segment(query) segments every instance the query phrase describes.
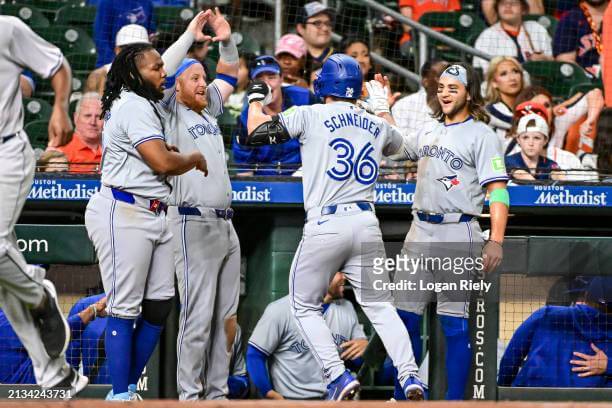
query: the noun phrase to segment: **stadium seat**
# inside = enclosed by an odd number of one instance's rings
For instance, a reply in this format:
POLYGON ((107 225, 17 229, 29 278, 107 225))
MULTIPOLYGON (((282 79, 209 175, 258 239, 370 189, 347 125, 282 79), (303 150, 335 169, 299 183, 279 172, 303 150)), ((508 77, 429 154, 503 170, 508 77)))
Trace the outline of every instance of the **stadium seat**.
POLYGON ((81 6, 73 4, 61 7, 58 11, 55 17, 55 24, 68 25, 84 29, 90 36, 93 36, 93 28, 96 12, 96 7, 92 6, 81 6))
POLYGON ((529 73, 532 84, 542 86, 552 93, 553 96, 558 99, 565 99, 572 95, 570 93, 572 87, 592 82, 585 70, 576 64, 566 62, 554 61, 528 61, 523 64, 523 68, 529 73))
POLYGON ((45 150, 48 144, 48 121, 44 120, 36 120, 25 125, 24 130, 28 136, 33 148, 39 148, 45 150))
POLYGON ((4 4, 0 5, 0 14, 14 16, 19 18, 28 25, 33 28, 46 27, 50 27, 50 22, 41 11, 34 6, 31 5, 15 3, 16 4, 4 4))
POLYGON ((91 71, 95 69, 95 65, 97 56, 94 52, 94 54, 88 53, 71 53, 64 56, 69 62, 74 74, 87 76, 91 71))
POLYGON ((555 31, 558 24, 558 20, 553 16, 548 15, 544 14, 530 14, 523 17, 525 21, 536 21, 545 28, 546 28, 551 38, 554 38, 555 31))
POLYGON ((81 5, 85 5, 87 0, 22 0, 21 2, 25 4, 30 4, 36 7, 52 22, 55 18, 56 14, 58 10, 66 5, 72 4, 81 5))
POLYGON ((27 123, 39 120, 48 121, 51 115, 53 109, 50 103, 45 100, 37 98, 23 98, 24 114, 24 122, 27 123))
POLYGON ((199 10, 193 8, 185 7, 161 6, 163 7, 155 7, 153 12, 158 31, 171 31, 177 23, 181 22, 186 23, 192 19, 199 10))
MULTIPOLYGON (((456 40, 469 45, 473 45, 480 34, 486 27, 485 23, 475 13, 462 11, 456 12, 429 12, 422 15, 419 20, 420 23, 429 27, 438 28, 444 34, 456 40)), ((428 46, 429 50, 435 49, 437 57, 451 61, 466 60, 466 56, 460 51, 451 48, 441 42, 429 39, 428 46)), ((418 44, 418 39, 415 43, 418 44)))
POLYGON ((96 54, 95 44, 90 36, 82 29, 77 27, 56 25, 52 27, 34 29, 37 33, 47 40, 58 46, 64 54, 78 53, 81 54, 96 54))

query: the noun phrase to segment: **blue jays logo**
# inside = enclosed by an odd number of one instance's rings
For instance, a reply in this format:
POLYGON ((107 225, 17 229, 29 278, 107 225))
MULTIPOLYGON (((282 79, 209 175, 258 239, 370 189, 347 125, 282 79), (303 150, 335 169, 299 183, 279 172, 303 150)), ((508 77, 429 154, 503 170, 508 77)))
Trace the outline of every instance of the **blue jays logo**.
POLYGON ((437 181, 440 181, 444 186, 446 190, 447 191, 448 191, 455 186, 459 185, 461 183, 460 182, 457 175, 451 175, 443 177, 437 179, 437 181))
POLYGON ((448 68, 447 68, 446 72, 450 74, 455 76, 459 76, 459 70, 457 66, 455 65, 453 65, 448 68))

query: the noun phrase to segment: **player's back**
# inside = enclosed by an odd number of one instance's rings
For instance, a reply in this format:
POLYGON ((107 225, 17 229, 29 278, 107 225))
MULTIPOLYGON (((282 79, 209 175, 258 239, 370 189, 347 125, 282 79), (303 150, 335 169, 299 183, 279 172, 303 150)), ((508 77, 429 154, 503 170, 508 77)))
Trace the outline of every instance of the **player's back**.
POLYGON ((391 127, 382 119, 368 113, 350 102, 334 102, 297 108, 287 111, 279 116, 291 135, 300 139, 303 174, 304 200, 306 210, 316 207, 338 204, 365 201, 374 202, 374 184, 377 180, 380 161, 385 147, 389 144, 391 127))

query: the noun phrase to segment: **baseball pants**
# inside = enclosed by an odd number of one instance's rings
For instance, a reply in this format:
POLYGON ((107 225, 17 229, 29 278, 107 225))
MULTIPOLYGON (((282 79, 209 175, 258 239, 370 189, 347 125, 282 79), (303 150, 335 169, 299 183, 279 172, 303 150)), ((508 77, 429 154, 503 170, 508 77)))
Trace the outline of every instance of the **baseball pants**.
POLYGON ((93 243, 98 257, 104 289, 107 296, 107 314, 116 317, 134 319, 140 315, 142 300, 167 300, 175 295, 173 254, 170 231, 167 222, 166 215, 163 211, 157 214, 138 204, 131 204, 115 200, 109 188, 103 186, 89 201, 85 215, 85 222, 89 236, 93 243))
MULTIPOLYGON (((477 221, 440 224, 435 224, 419 220, 415 217, 402 248, 401 255, 408 258, 418 258, 441 259, 449 256, 455 259, 479 256, 481 252, 483 239, 481 230, 477 221)), ((435 293, 431 290, 419 290, 411 293, 394 293, 395 306, 399 309, 422 315, 428 303, 432 301, 435 294, 437 297, 437 314, 463 318, 467 318, 469 313, 469 291, 454 290, 435 293), (413 300, 408 299, 408 294, 413 300)), ((414 273, 408 278, 418 284, 457 282, 462 279, 472 280, 474 276, 473 270, 466 269, 462 274, 455 274, 451 271, 418 267, 414 273)), ((407 277, 400 275, 395 280, 407 277)))
POLYGON ((385 290, 375 291, 371 290, 371 279, 375 258, 384 258, 385 254, 383 242, 378 220, 373 211, 363 211, 353 204, 338 205, 336 214, 309 218, 304 227, 303 235, 292 264, 289 280, 290 303, 299 331, 307 342, 316 360, 322 368, 325 381, 329 383, 342 374, 346 368, 340 358, 331 333, 322 316, 322 301, 333 275, 338 271, 344 272, 354 290, 357 300, 381 339, 398 372, 399 381, 403 384, 409 375, 418 371, 407 330, 396 312, 390 292, 385 290))
POLYGON ((0 305, 31 358, 37 383, 43 387, 49 387, 56 384, 68 375, 70 369, 63 356, 53 359, 48 356, 29 310, 41 303, 44 293, 42 283, 45 274, 44 269, 28 264, 17 246, 14 228, 31 188, 34 175, 35 160, 33 152, 25 132, 21 131, 14 137, 5 143, 0 144, 0 194, 2 198, 0 202, 0 305))
POLYGON ((240 282, 240 247, 237 235, 231 221, 217 218, 212 209, 201 209, 202 215, 179 215, 177 207, 169 207, 169 221, 173 235, 176 272, 181 303, 179 330, 177 342, 177 384, 180 400, 213 399, 226 399, 228 392, 227 382, 230 371, 230 362, 234 337, 234 327, 239 298, 240 282))

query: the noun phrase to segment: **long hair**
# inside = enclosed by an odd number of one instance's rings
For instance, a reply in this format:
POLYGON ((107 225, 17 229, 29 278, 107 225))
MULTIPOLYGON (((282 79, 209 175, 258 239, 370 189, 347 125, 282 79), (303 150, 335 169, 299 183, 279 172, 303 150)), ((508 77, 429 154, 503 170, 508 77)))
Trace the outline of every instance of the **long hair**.
MULTIPOLYGON (((470 64, 464 63, 450 63, 445 65, 441 71, 442 74, 450 65, 459 65, 466 69, 468 86, 467 84, 467 93, 471 99, 467 101, 468 112, 476 121, 480 121, 485 123, 489 123, 489 116, 484 107, 484 100, 480 92, 481 82, 475 70, 470 64)), ((443 113, 442 108, 437 97, 430 99, 429 104, 432 111, 432 117, 440 122, 444 121, 445 114, 443 113)))
POLYGON ((142 43, 137 44, 132 44, 124 47, 114 60, 112 64, 106 80, 105 90, 102 99, 102 112, 99 118, 103 119, 110 110, 113 103, 118 98, 123 89, 129 90, 146 99, 151 105, 163 128, 163 122, 159 113, 153 103, 161 99, 158 94, 142 77, 137 66, 137 60, 141 58, 145 52, 155 49, 150 44, 142 43))
POLYGON ((498 88, 494 87, 493 84, 498 67, 505 62, 510 62, 518 69, 521 74, 521 88, 523 88, 525 84, 525 80, 523 70, 520 63, 514 57, 500 56, 496 56, 490 62, 486 74, 486 88, 485 101, 489 104, 493 104, 501 101, 501 94, 498 88))

